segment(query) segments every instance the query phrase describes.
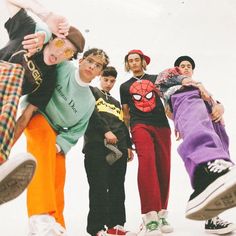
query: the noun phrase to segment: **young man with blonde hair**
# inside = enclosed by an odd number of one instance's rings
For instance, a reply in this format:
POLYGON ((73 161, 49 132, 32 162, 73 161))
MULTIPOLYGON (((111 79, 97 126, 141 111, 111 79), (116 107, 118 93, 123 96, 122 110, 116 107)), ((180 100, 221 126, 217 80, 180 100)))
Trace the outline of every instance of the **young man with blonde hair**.
POLYGON ((124 114, 124 119, 130 130, 137 154, 139 163, 138 172, 138 186, 141 204, 141 212, 143 215, 143 223, 142 228, 138 235, 162 235, 162 233, 172 232, 173 229, 167 221, 167 210, 169 194, 170 170, 171 139, 170 136, 171 132, 161 99, 156 92, 155 83, 157 75, 150 75, 145 73, 146 67, 150 62, 150 58, 140 50, 135 49, 128 52, 125 58, 125 67, 126 71, 131 71, 133 75, 132 78, 120 85, 120 94, 122 107, 124 114))

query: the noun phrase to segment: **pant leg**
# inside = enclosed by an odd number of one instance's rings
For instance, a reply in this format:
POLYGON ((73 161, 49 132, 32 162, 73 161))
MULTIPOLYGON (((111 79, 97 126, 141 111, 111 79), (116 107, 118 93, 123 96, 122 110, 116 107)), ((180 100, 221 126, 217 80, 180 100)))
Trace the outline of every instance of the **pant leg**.
POLYGON ((219 137, 220 139, 224 150, 229 154, 229 138, 225 129, 225 126, 220 123, 222 122, 216 122, 212 121, 213 125, 215 131, 219 137))
POLYGON ((64 192, 63 192, 65 177, 65 163, 64 156, 56 153, 56 134, 47 121, 41 114, 37 114, 32 118, 25 131, 26 138, 27 142, 27 149, 37 160, 37 166, 35 174, 28 188, 27 193, 27 199, 28 215, 30 216, 38 214, 50 214, 54 215, 59 222, 64 225, 63 213, 64 203, 64 192))
MULTIPOLYGON (((223 123, 222 121, 216 122, 212 121, 213 126, 215 130, 215 131, 219 137, 223 146, 224 150, 229 153, 229 138, 225 129, 225 125, 223 120, 223 123)), ((207 102, 205 102, 206 107, 209 114, 213 113, 212 112, 212 105, 207 102)))
POLYGON ((62 154, 57 154, 56 157, 56 164, 55 179, 55 183, 56 201, 56 211, 53 212, 53 215, 57 222, 61 224, 64 228, 65 227, 65 223, 63 214, 64 210, 64 189, 65 183, 66 173, 65 156, 62 154))
POLYGON ((170 177, 171 152, 171 133, 170 128, 163 127, 163 128, 152 127, 153 131, 153 135, 155 139, 154 146, 155 144, 156 162, 156 167, 158 175, 159 182, 160 188, 162 209, 167 209, 169 197, 170 177))
POLYGON ((154 144, 155 142, 149 126, 144 124, 136 124, 131 130, 132 137, 136 150, 139 162, 138 167, 138 186, 141 204, 141 209, 142 215, 150 211, 158 211, 162 209, 161 193, 160 186, 160 182, 158 174, 158 170, 157 167, 158 163, 156 163, 156 148, 154 144))
POLYGON ((121 153, 123 153, 122 157, 111 166, 109 168, 109 173, 108 177, 109 185, 108 195, 109 199, 108 204, 108 220, 107 224, 108 228, 111 228, 117 225, 124 225, 126 221, 125 200, 125 177, 127 166, 127 158, 128 154, 127 150, 125 150, 121 153))
POLYGON ((87 232, 92 235, 96 235, 97 232, 104 228, 107 222, 108 210, 108 172, 109 166, 105 159, 105 155, 107 154, 107 149, 106 151, 102 142, 95 147, 90 149, 91 151, 85 154, 85 168, 89 185, 89 211, 87 219, 87 232))
POLYGON ((182 158, 185 164, 186 169, 190 177, 191 183, 193 183, 193 178, 194 172, 197 166, 202 163, 217 159, 222 159, 229 160, 229 156, 228 152, 224 150, 222 143, 214 128, 210 117, 208 113, 205 105, 203 101, 200 97, 198 90, 191 91, 180 93, 172 95, 171 99, 173 110, 175 128, 179 131, 182 138, 182 143, 179 145, 178 150, 179 154, 182 158))
POLYGON ((9 62, 0 61, 0 164, 7 160, 8 157, 13 144, 14 130, 16 122, 17 109, 19 101, 21 94, 22 83, 24 74, 24 70, 23 67, 17 64, 7 63, 9 62))

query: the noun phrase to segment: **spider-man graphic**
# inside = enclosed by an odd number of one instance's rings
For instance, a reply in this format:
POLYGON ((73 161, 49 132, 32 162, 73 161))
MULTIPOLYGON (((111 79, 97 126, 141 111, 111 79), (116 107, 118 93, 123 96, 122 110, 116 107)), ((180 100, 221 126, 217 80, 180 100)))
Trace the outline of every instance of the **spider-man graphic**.
POLYGON ((156 106, 156 95, 154 91, 155 91, 155 86, 151 81, 147 80, 140 80, 135 82, 131 85, 129 90, 134 102, 136 108, 143 112, 149 112, 153 110, 156 106))

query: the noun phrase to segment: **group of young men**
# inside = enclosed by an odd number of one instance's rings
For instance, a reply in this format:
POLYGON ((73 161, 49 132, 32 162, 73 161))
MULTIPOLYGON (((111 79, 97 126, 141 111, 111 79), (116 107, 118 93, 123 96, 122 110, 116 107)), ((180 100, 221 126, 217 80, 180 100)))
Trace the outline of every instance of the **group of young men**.
POLYGON ((194 191, 188 202, 186 213, 187 218, 195 220, 206 220, 205 229, 211 233, 224 234, 236 229, 235 224, 221 220, 218 216, 221 212, 236 206, 236 170, 229 154, 229 144, 222 117, 224 110, 222 104, 214 99, 202 84, 192 79, 195 64, 193 59, 187 56, 181 56, 174 62, 174 68, 168 69, 157 75, 150 75, 144 72, 151 59, 140 50, 134 49, 128 52, 124 59, 126 72, 132 72, 132 78, 120 85, 120 102, 111 95, 110 91, 116 82, 117 70, 109 65, 109 57, 102 49, 92 48, 84 52, 82 57, 77 62, 77 66, 70 61, 83 51, 85 42, 82 34, 77 28, 70 26, 65 18, 46 10, 44 6, 33 0, 6 0, 11 16, 5 25, 9 35, 9 42, 0 51, 1 134, 0 167, 0 204, 16 198, 27 187, 27 205, 29 220, 29 236, 67 236, 63 213, 64 205, 64 190, 66 171, 66 154, 77 142, 80 137, 84 136, 83 152, 85 156, 84 162, 89 186, 89 211, 87 221, 87 232, 93 236, 125 235, 158 236, 173 232, 173 228, 167 220, 170 178, 171 134, 169 123, 166 114, 173 120, 175 129, 182 141, 178 148, 179 154, 183 160, 194 191), (127 162, 133 158, 134 146, 139 161, 138 170, 138 182, 142 219, 142 223, 139 232, 133 233, 125 230, 126 217, 125 206, 125 190, 124 186, 127 162), (10 158, 10 150, 24 130, 26 136, 27 152, 10 158), (31 11, 47 24, 48 28, 37 23, 27 14, 27 10, 31 11), (26 95, 21 104, 22 112, 18 120, 15 119, 21 95, 26 95), (100 87, 88 86, 96 76, 100 76, 100 87))

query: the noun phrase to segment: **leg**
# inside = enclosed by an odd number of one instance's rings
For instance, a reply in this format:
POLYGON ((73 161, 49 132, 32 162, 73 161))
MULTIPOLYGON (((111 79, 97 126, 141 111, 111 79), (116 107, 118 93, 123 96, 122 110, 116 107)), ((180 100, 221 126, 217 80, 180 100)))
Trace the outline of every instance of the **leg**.
POLYGON ((17 109, 19 101, 21 94, 21 89, 24 73, 24 68, 19 65, 9 63, 0 61, 0 78, 1 76, 0 83, 0 121, 0 164, 4 162, 9 156, 13 141, 14 131, 16 120, 17 109))
POLYGON ((142 214, 152 211, 158 211, 162 209, 161 195, 160 188, 160 184, 156 167, 156 156, 154 142, 153 138, 148 126, 143 124, 136 124, 131 130, 133 142, 134 142, 139 161, 138 172, 138 185, 141 203, 141 210, 142 214))
POLYGON ((89 185, 89 212, 87 220, 87 232, 92 235, 96 235, 97 232, 104 229, 104 224, 105 226, 107 221, 108 205, 108 195, 107 191, 108 187, 108 170, 109 166, 105 160, 105 156, 107 152, 103 146, 103 142, 102 144, 98 144, 97 148, 90 148, 91 152, 90 153, 86 153, 85 158, 85 168, 89 185))
POLYGON ((127 151, 126 149, 123 153, 122 157, 109 168, 109 175, 108 179, 109 183, 109 201, 108 216, 108 220, 107 224, 108 228, 111 228, 117 225, 121 225, 122 226, 124 225, 126 221, 125 204, 125 186, 124 188, 126 170, 127 164, 127 151))
POLYGON ((21 194, 25 189, 28 185, 32 178, 34 173, 36 164, 35 160, 33 156, 29 154, 19 154, 16 156, 7 160, 10 153, 12 147, 17 109, 19 101, 21 94, 21 89, 24 73, 24 69, 19 65, 0 61, 0 204, 7 202, 15 198, 21 194))
POLYGON ((192 90, 194 91, 190 91, 173 95, 172 96, 171 100, 173 108, 174 120, 175 127, 179 131, 183 141, 179 146, 178 151, 184 162, 192 183, 193 185, 193 178, 194 172, 197 166, 202 163, 217 159, 222 159, 229 160, 229 155, 224 149, 221 141, 219 137, 216 133, 213 127, 212 122, 207 111, 206 107, 197 90, 192 90))
MULTIPOLYGON (((64 181, 65 170, 64 161, 61 156, 56 155, 56 150, 55 146, 56 142, 56 134, 47 121, 42 115, 38 114, 33 117, 25 131, 26 136, 27 140, 27 148, 29 152, 33 154, 36 158, 38 163, 35 175, 28 189, 27 194, 27 200, 28 212, 29 216, 35 215, 46 214, 51 214, 60 215, 61 222, 64 222, 60 213, 58 213, 58 206, 57 197, 63 193, 64 181), (55 188, 55 183, 56 185, 59 178, 60 185, 55 188), (57 176, 61 175, 61 179, 57 176)), ((62 210, 64 206, 64 202, 60 202, 60 210, 62 210)))
POLYGON ((156 168, 158 171, 158 179, 159 179, 161 195, 162 209, 167 209, 168 202, 169 196, 170 175, 170 165, 171 145, 171 132, 169 128, 156 128, 156 126, 153 130, 153 135, 155 138, 155 143, 156 163, 156 168))
POLYGON ((183 141, 178 150, 185 164, 187 170, 189 174, 194 191, 189 200, 186 212, 186 217, 195 220, 202 220, 209 219, 230 208, 236 206, 236 168, 231 168, 232 164, 230 160, 228 151, 224 148, 221 140, 214 128, 205 105, 199 95, 199 91, 195 90, 173 95, 171 99, 174 112, 174 121, 176 129, 180 132, 183 141))
POLYGON ((64 189, 66 173, 65 162, 65 156, 62 154, 57 154, 56 157, 56 163, 55 178, 56 176, 55 182, 56 200, 56 210, 54 214, 53 215, 57 222, 61 224, 64 228, 65 227, 64 216, 63 217, 64 205, 64 189))

